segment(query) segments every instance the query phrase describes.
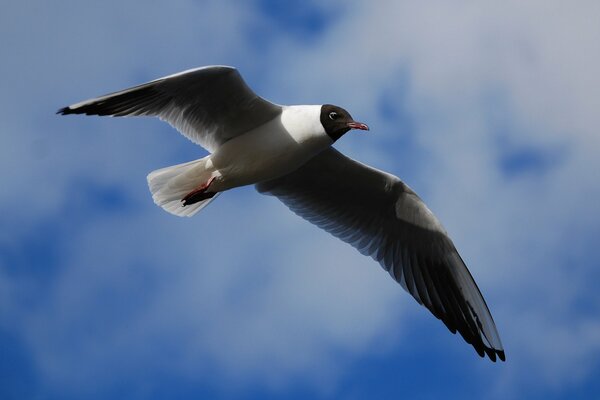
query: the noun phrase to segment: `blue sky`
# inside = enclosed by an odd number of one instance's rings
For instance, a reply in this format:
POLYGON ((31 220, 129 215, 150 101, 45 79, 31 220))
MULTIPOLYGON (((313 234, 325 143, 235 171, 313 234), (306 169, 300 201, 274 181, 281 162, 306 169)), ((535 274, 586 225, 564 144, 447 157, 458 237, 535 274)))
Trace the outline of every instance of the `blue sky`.
POLYGON ((0 169, 2 173, 0 228, 0 399, 153 398, 345 398, 590 398, 600 396, 600 292, 596 289, 600 274, 600 183, 596 171, 600 171, 600 99, 598 2, 509 1, 481 4, 471 2, 349 1, 314 2, 226 1, 119 2, 110 0, 94 4, 71 1, 6 3, 0 16, 0 88, 0 169), (372 128, 368 135, 348 134, 335 146, 355 158, 400 176, 424 198, 449 231, 490 305, 506 350, 507 363, 485 361, 412 300, 376 263, 292 214, 276 200, 244 187, 225 194, 195 218, 179 219, 153 205, 144 177, 151 170, 201 157, 206 153, 159 120, 59 117, 53 112, 65 105, 193 67, 214 64, 235 65, 258 94, 280 104, 338 103, 372 128))

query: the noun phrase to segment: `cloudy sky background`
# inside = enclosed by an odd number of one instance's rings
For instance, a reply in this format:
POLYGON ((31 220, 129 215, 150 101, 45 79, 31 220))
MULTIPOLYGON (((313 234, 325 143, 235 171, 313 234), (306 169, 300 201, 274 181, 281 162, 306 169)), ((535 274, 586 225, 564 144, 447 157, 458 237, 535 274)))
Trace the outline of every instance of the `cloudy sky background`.
POLYGON ((363 398, 367 397, 589 398, 600 393, 600 261, 600 77, 600 2, 513 1, 479 3, 467 1, 172 1, 167 3, 107 1, 8 2, 0 15, 0 185, 0 398, 106 398, 363 398), (506 364, 480 359, 472 349, 419 306, 372 260, 292 214, 274 198, 260 196, 251 186, 226 193, 194 219, 179 219, 153 205, 144 177, 150 170, 202 157, 206 153, 159 120, 59 117, 53 113, 62 106, 189 68, 212 64, 235 65, 258 94, 280 104, 338 103, 371 127, 370 134, 347 134, 335 147, 355 158, 398 175, 414 188, 442 220, 487 299, 506 349, 506 364))

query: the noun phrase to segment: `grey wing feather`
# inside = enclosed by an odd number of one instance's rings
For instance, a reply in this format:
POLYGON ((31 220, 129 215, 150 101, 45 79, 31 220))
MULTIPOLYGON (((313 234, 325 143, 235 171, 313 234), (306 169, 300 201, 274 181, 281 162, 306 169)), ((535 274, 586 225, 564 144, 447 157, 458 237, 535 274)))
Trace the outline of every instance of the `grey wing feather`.
POLYGON ((491 360, 505 359, 504 351, 491 314, 475 282, 447 234, 437 219, 414 192, 397 177, 364 165, 345 156, 332 148, 325 151, 294 172, 282 177, 257 184, 257 191, 276 196, 295 213, 358 249, 361 253, 372 257, 421 304, 426 307, 454 333, 459 332, 466 341, 472 345, 481 356, 487 355, 491 360))
POLYGON ((59 110, 60 115, 73 114, 124 116, 156 116, 170 124, 191 140, 210 151, 214 151, 224 142, 272 119, 281 113, 281 107, 259 97, 246 85, 236 68, 221 66, 212 66, 199 68, 164 77, 144 84, 72 105, 59 110))

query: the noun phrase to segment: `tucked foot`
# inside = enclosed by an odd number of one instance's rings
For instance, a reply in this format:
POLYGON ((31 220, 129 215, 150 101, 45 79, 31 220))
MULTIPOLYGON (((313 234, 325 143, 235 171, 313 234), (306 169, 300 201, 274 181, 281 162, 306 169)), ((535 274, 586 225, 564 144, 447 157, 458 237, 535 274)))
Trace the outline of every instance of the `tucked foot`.
POLYGON ((186 195, 181 201, 183 207, 214 197, 218 192, 209 192, 207 191, 209 187, 215 178, 216 177, 212 177, 209 181, 195 189, 186 195))

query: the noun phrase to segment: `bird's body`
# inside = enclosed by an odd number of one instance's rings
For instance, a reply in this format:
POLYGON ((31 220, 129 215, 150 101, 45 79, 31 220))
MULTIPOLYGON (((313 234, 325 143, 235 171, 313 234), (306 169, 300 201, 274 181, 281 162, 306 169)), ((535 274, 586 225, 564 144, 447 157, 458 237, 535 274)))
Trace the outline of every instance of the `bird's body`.
POLYGON ((214 169, 217 177, 211 187, 220 192, 233 188, 273 179, 291 172, 297 169, 333 143, 332 139, 328 136, 318 121, 321 106, 293 106, 284 108, 279 116, 268 122, 251 130, 247 133, 227 141, 208 157, 207 165, 214 169))
POLYGON ((198 160, 153 171, 147 177, 154 202, 170 213, 181 216, 192 216, 223 192, 239 186, 254 184, 259 192, 276 196, 294 212, 373 258, 421 304, 426 307, 454 333, 458 331, 475 348, 479 355, 504 360, 504 352, 493 319, 477 286, 442 225, 416 194, 398 178, 350 159, 330 146, 351 129, 369 130, 365 124, 354 121, 346 110, 332 105, 279 106, 257 96, 245 83, 235 68, 216 66, 190 70, 63 108, 58 113, 121 116, 156 116, 168 122, 193 141, 207 149, 211 154, 198 160))

